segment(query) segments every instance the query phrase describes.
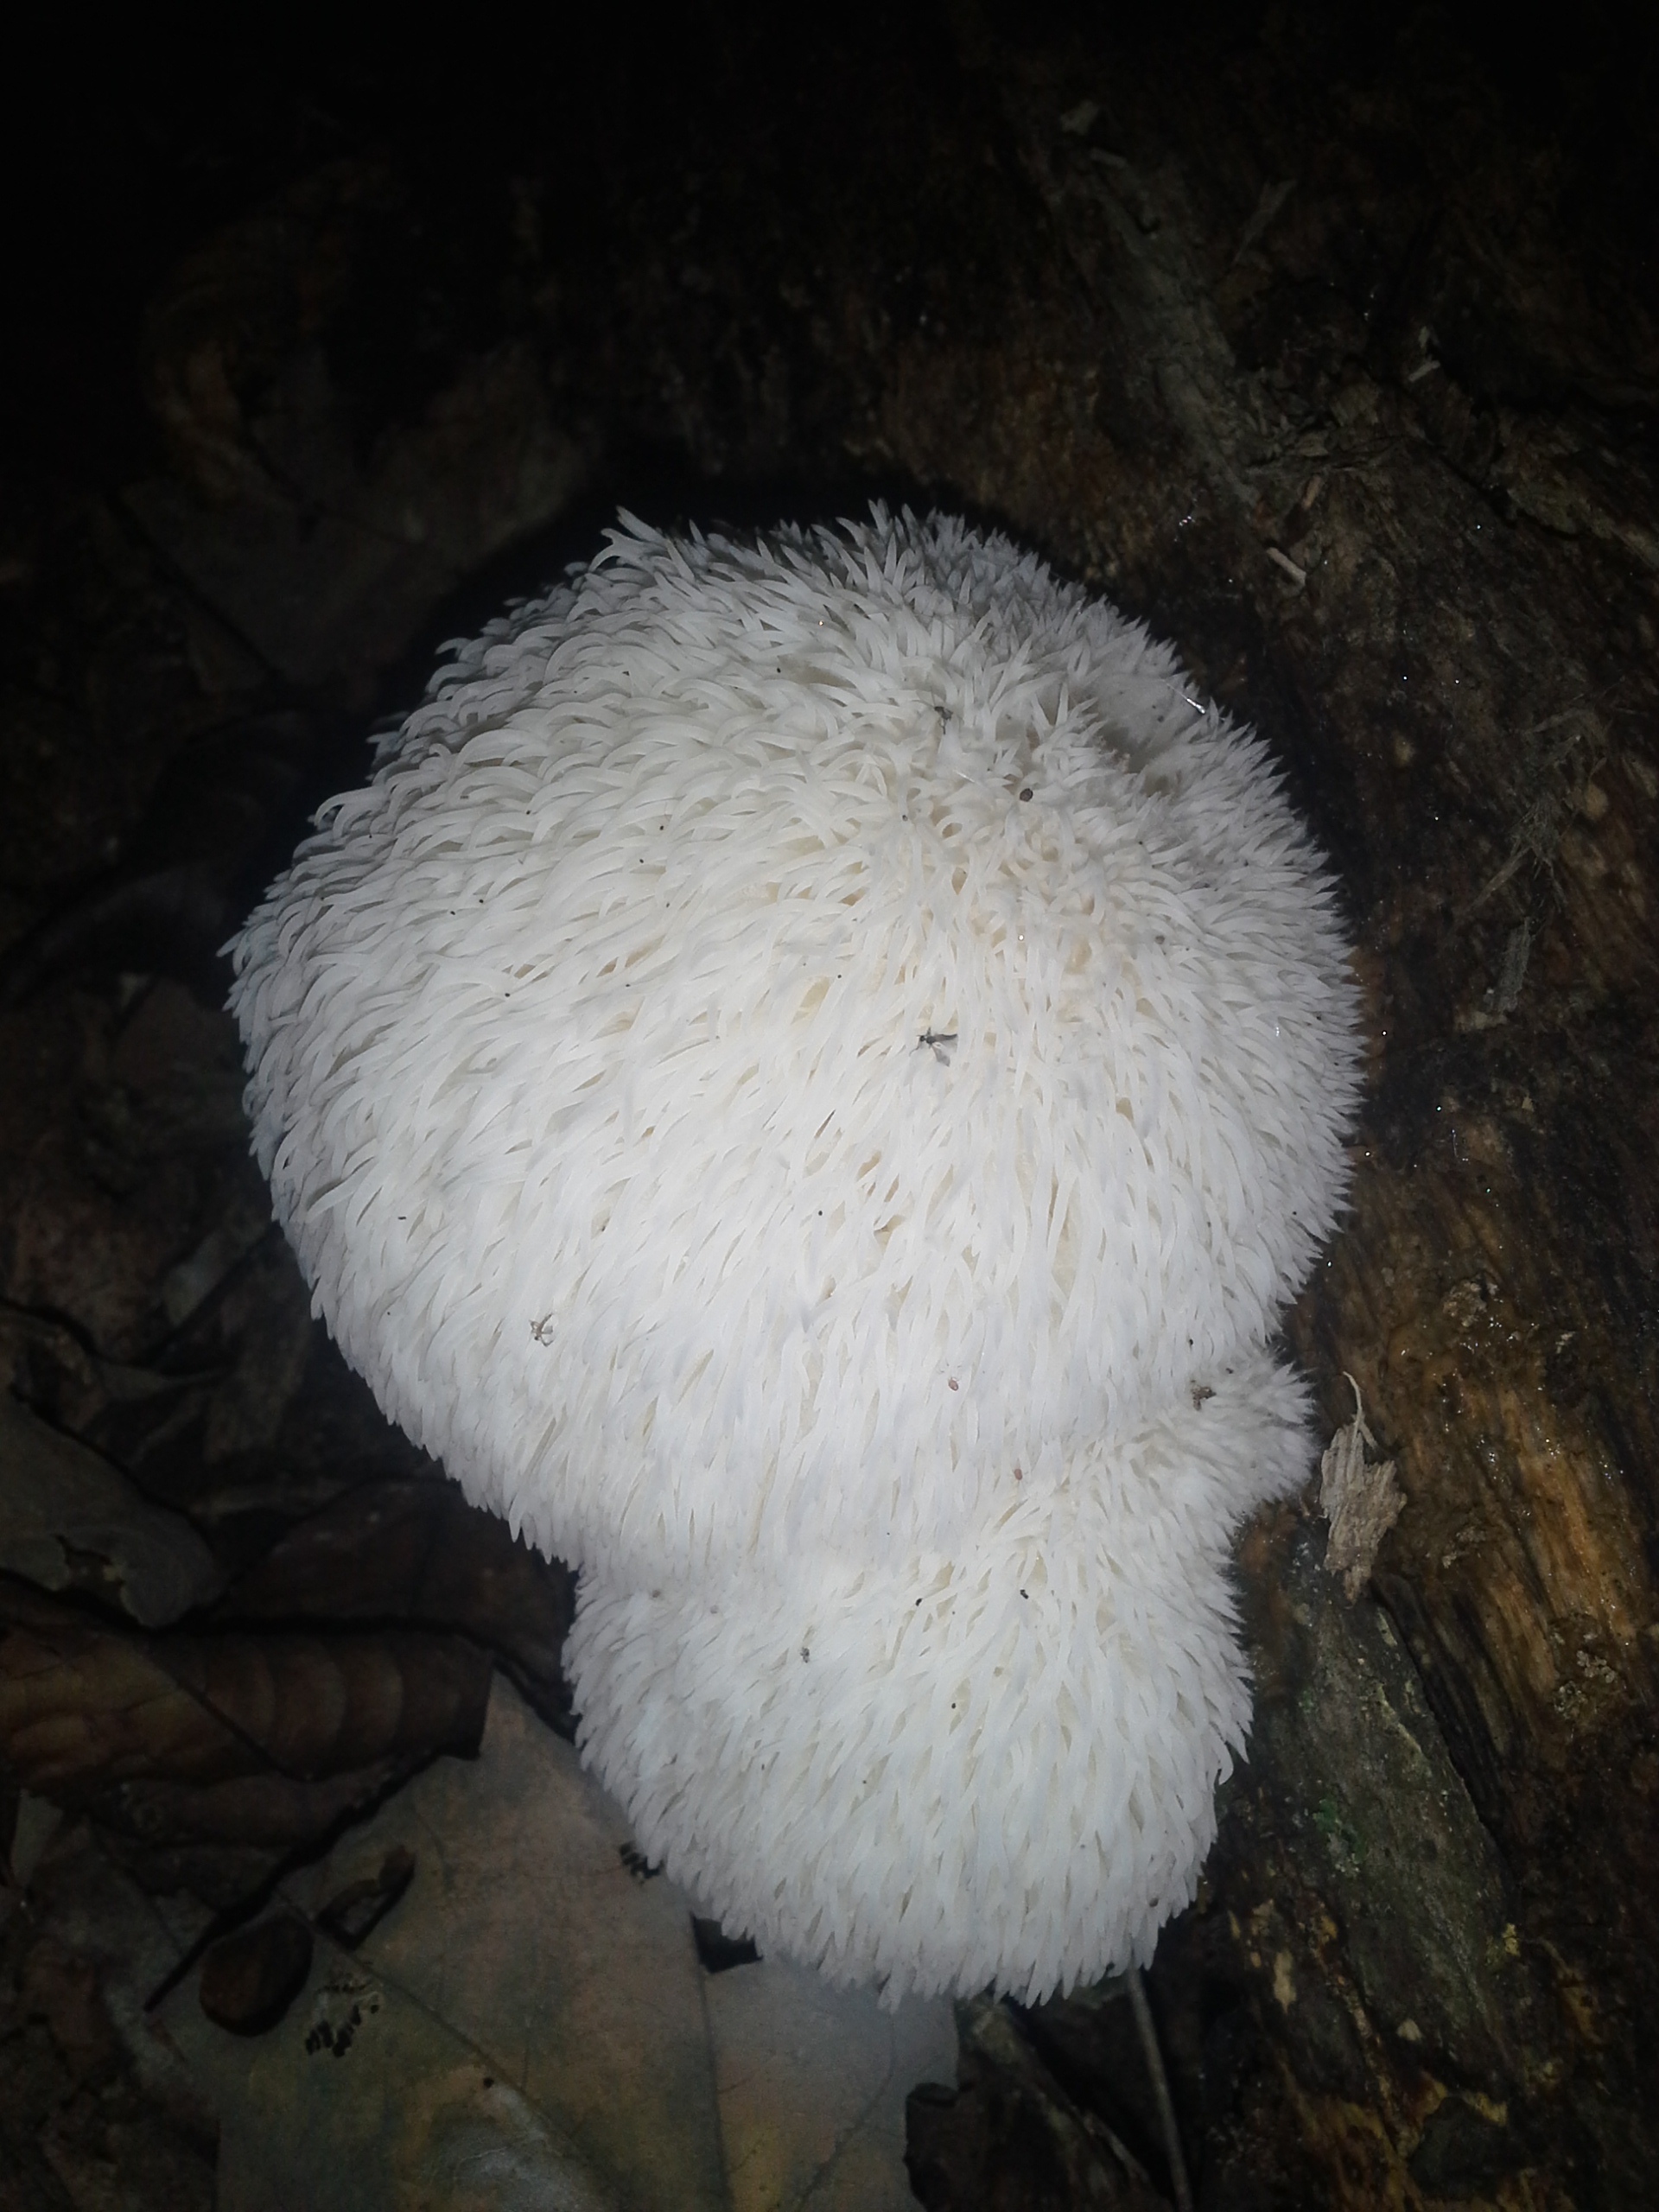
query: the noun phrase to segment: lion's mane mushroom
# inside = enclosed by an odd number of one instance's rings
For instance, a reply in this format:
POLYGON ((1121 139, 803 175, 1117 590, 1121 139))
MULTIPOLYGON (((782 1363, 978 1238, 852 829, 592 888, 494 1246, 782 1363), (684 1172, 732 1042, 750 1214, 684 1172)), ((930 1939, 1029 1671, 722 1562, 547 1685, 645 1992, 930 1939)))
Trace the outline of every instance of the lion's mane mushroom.
POLYGON ((861 527, 672 539, 627 520, 594 563, 458 648, 360 790, 336 798, 234 946, 255 1148, 321 1314, 388 1414, 529 1539, 582 1569, 570 1659, 587 1757, 626 1805, 644 1849, 761 1943, 899 1992, 1000 1986, 1028 1999, 1147 1955, 1160 1923, 1191 1897, 1249 1701, 1226 1572, 1241 1518, 1307 1471, 1304 1398, 1268 1346, 1340 1204, 1357 1075, 1357 1008, 1328 879, 1258 741, 1192 697, 1166 649, 999 536, 880 510, 861 527))

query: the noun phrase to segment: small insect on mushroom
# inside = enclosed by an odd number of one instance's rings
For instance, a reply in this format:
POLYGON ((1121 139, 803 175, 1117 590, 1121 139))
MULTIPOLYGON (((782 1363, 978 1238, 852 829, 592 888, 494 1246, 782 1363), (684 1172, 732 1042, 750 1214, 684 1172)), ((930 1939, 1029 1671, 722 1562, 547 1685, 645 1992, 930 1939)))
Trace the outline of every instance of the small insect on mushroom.
POLYGON ((232 948, 255 1150, 321 1314, 381 1403, 481 1502, 582 1572, 567 1654, 585 1758, 625 1806, 641 1863, 685 1884, 727 1929, 886 1993, 1000 1988, 1025 2001, 1148 1958, 1162 1923, 1192 1897, 1250 1705, 1229 1581, 1232 1539, 1249 1513, 1300 1482, 1312 1461, 1304 1390, 1275 1351, 1280 1319, 1336 1220, 1357 1079, 1357 1001, 1327 868, 1291 811, 1267 747, 1185 694, 1168 650, 1002 536, 884 509, 839 528, 671 538, 626 517, 595 559, 455 650, 361 789, 333 802, 232 948), (1010 746, 1040 733, 1043 806, 1011 804, 1010 746), (906 1034, 944 1065, 969 1034, 973 1064, 948 1085, 918 1082, 906 1034), (918 1007, 950 1008, 956 1028, 914 1030, 918 1007))

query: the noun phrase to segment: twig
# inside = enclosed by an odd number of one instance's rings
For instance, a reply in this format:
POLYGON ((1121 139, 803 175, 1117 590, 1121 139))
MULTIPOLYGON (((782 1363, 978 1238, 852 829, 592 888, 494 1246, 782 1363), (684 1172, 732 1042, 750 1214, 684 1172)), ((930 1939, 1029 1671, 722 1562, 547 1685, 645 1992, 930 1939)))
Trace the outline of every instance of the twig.
POLYGON ((1131 1966, 1126 1976, 1133 2011, 1152 2082, 1162 2129, 1177 2212, 1193 2212, 1193 2201, 1167 2075, 1141 1969, 1131 1966))

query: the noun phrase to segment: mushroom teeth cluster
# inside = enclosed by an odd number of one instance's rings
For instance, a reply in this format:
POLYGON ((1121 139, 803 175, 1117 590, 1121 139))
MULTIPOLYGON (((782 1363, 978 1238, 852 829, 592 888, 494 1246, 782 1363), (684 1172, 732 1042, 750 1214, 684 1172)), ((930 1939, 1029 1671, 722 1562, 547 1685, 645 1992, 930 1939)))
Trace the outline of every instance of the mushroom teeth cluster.
POLYGON ((1357 1008, 1329 879, 1258 740, 1195 697, 1164 646, 999 535, 876 508, 867 524, 735 538, 663 536, 626 517, 593 563, 456 648, 361 789, 335 798, 232 947, 255 1150, 322 1317, 387 1414, 527 1539, 582 1568, 569 1664, 587 1758, 626 1807, 643 1850, 760 1944, 900 1993, 997 1986, 1027 1999, 1148 1956, 1161 1923, 1191 1898, 1250 1702, 1227 1575, 1240 1521, 1304 1476, 1310 1457, 1302 1391, 1271 1351, 1280 1316, 1334 1223, 1357 1082, 1357 1008))

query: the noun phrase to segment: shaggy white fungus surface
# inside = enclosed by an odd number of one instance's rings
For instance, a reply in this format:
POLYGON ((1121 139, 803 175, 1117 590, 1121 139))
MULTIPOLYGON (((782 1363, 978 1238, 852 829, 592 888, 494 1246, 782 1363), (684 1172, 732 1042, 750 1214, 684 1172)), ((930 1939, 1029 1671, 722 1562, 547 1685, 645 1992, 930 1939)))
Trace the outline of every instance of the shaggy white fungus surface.
POLYGON ((1193 700, 1166 649, 998 536, 877 510, 869 524, 741 543, 622 528, 590 566, 458 648, 362 789, 335 799, 234 946, 255 1148, 321 1314, 388 1414, 529 1539, 582 1568, 571 1664, 588 1757, 627 1807, 643 1847, 760 1942, 890 1990, 1001 1987, 1027 1998, 1147 1955, 1161 1922, 1190 1898, 1249 1701, 1226 1586, 1227 1548, 1242 1517, 1307 1471, 1302 1402, 1268 1345, 1339 1205, 1357 1064, 1355 1000, 1327 879, 1257 740, 1193 700))

